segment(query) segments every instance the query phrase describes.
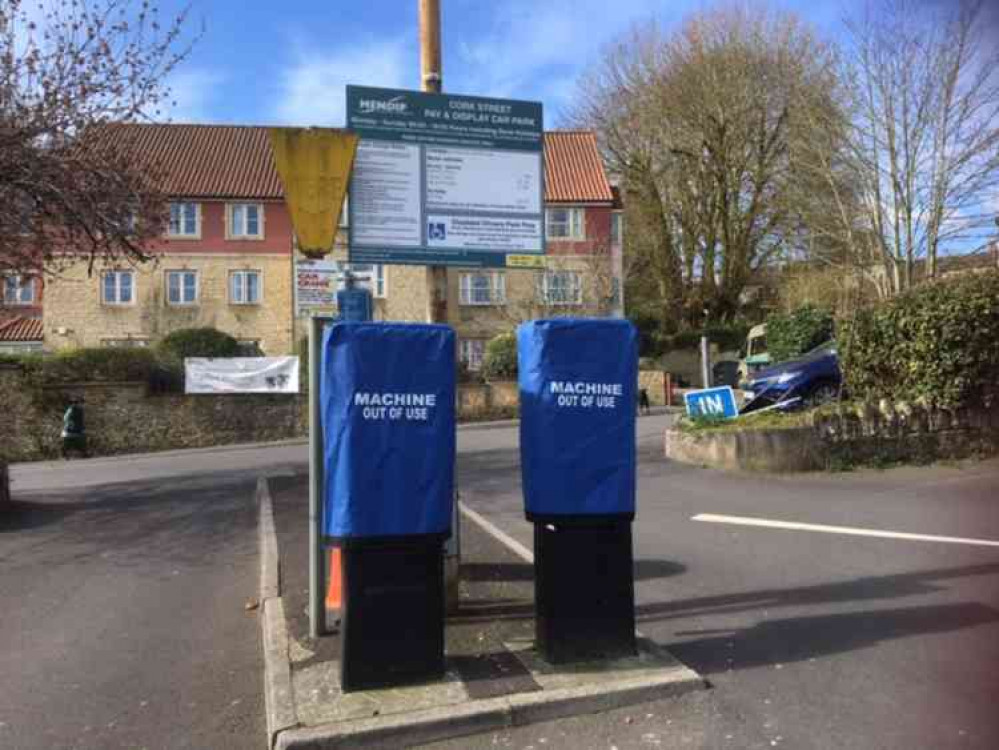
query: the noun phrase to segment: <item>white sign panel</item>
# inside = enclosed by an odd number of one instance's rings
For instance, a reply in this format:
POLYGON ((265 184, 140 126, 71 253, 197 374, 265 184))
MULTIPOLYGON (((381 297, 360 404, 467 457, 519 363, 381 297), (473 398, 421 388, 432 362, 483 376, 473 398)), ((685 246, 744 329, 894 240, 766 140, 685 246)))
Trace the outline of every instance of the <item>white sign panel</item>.
MULTIPOLYGON (((541 155, 535 152, 493 151, 479 149, 426 147, 426 202, 428 211, 441 212, 494 212, 506 214, 521 214, 537 216, 541 213, 541 155)), ((482 242, 482 249, 493 249, 492 244, 482 242)), ((536 234, 533 244, 537 246, 541 234, 536 234)))
POLYGON ((275 393, 294 394, 299 392, 299 358, 295 356, 282 357, 240 358, 185 358, 185 390, 186 394, 257 393, 275 393))
POLYGON ((544 225, 543 113, 541 103, 355 86, 347 86, 347 126, 361 137, 353 169, 349 205, 349 260, 356 263, 436 265, 471 267, 527 266, 523 258, 533 256, 540 260, 545 250, 544 225))
POLYGON ((420 147, 382 141, 362 141, 359 145, 354 166, 350 192, 351 230, 352 242, 391 247, 402 247, 421 244, 420 147))
POLYGON ((296 284, 295 291, 298 314, 302 315, 311 309, 332 308, 336 306, 336 294, 338 287, 338 265, 333 261, 298 260, 295 267, 296 284))

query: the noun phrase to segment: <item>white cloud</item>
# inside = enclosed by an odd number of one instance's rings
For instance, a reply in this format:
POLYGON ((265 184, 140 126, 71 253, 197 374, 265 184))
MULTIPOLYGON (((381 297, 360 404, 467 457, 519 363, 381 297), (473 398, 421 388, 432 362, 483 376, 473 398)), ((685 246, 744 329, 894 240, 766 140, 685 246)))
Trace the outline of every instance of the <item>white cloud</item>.
POLYGON ((173 72, 167 79, 166 86, 170 90, 169 103, 163 107, 163 116, 173 122, 180 123, 199 123, 215 121, 211 114, 214 102, 212 94, 224 84, 226 77, 222 72, 193 69, 173 72))
MULTIPOLYGON (((486 22, 487 32, 456 43, 461 71, 449 79, 462 91, 500 97, 541 98, 546 105, 546 120, 550 120, 569 104, 575 88, 575 81, 604 45, 635 22, 650 18, 662 4, 656 0, 548 0, 542 3, 535 0, 511 0, 507 2, 491 4, 492 15, 486 22)), ((445 66, 446 88, 449 75, 445 66)))
POLYGON ((416 59, 406 39, 390 39, 366 42, 359 40, 353 47, 331 54, 299 54, 294 64, 283 73, 276 113, 281 122, 303 126, 343 126, 345 122, 345 86, 350 83, 384 87, 403 87, 413 79, 416 59))

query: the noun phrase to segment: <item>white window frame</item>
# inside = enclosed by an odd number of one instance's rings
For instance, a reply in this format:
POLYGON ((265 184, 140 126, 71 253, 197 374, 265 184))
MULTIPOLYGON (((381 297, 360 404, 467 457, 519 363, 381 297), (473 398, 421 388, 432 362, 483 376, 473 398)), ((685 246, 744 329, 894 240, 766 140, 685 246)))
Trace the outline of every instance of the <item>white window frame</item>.
POLYGON ((170 214, 168 221, 168 230, 167 234, 169 238, 178 239, 200 239, 202 231, 202 208, 200 203, 189 201, 172 201, 169 206, 170 214), (186 206, 194 206, 194 221, 195 225, 193 233, 187 231, 186 220, 184 213, 186 206), (174 232, 173 210, 176 205, 181 213, 178 231, 174 232))
POLYGON ((541 303, 551 306, 577 306, 582 305, 582 287, 583 281, 581 272, 574 270, 554 269, 541 272, 539 294, 541 303), (565 276, 572 279, 571 289, 574 293, 571 299, 565 298, 561 290, 555 295, 556 291, 554 281, 559 276, 565 276))
POLYGON ((263 203, 239 202, 226 204, 226 238, 230 240, 263 240, 265 236, 265 208, 263 203), (251 207, 257 210, 257 233, 248 232, 248 211, 251 207), (237 209, 242 209, 241 221, 237 221, 235 213, 237 209))
POLYGON ((263 274, 261 270, 257 269, 239 269, 230 271, 228 288, 229 298, 229 303, 233 305, 246 306, 259 306, 263 297, 263 274), (257 276, 257 280, 256 291, 257 289, 256 299, 252 300, 247 299, 247 291, 246 278, 251 275, 257 276), (236 294, 236 288, 234 285, 236 278, 241 278, 241 295, 236 294), (243 299, 237 299, 240 295, 243 299))
POLYGON ((506 304, 506 278, 504 272, 492 271, 471 271, 461 273, 459 277, 459 304, 463 306, 499 306, 506 304), (488 278, 488 288, 484 289, 480 286, 474 284, 474 279, 488 278), (483 291, 487 292, 486 297, 481 296, 483 291))
POLYGON ((621 245, 623 242, 623 221, 624 217, 622 211, 617 210, 611 212, 611 227, 610 236, 612 245, 621 245))
POLYGON ((137 338, 129 337, 127 338, 102 338, 100 341, 102 348, 147 348, 151 345, 148 338, 137 338))
POLYGON ((3 304, 9 306, 33 306, 35 302, 35 281, 34 277, 17 274, 2 276, 3 285, 2 298, 3 304), (13 287, 13 293, 10 292, 13 287))
POLYGON ((476 372, 481 370, 484 362, 487 341, 484 339, 477 339, 463 338, 459 340, 459 356, 460 360, 469 371, 476 372))
POLYGON ((342 261, 336 261, 336 268, 338 276, 337 283, 337 291, 344 288, 343 274, 348 270, 350 270, 358 287, 369 289, 374 299, 383 299, 387 297, 387 283, 386 266, 378 264, 352 264, 342 261))
POLYGON ((189 307, 198 305, 200 295, 200 276, 197 271, 188 269, 175 269, 165 271, 164 276, 166 299, 167 305, 173 307, 189 307), (174 301, 170 299, 171 279, 173 276, 180 276, 181 280, 179 285, 180 297, 180 301, 174 301), (193 299, 189 300, 185 299, 185 291, 188 287, 184 282, 184 277, 188 275, 194 276, 194 292, 193 299))
POLYGON ((135 272, 131 270, 111 270, 102 272, 100 279, 100 289, 101 301, 103 305, 114 306, 129 306, 135 304, 136 296, 136 283, 135 272), (128 276, 130 280, 129 288, 130 292, 130 298, 126 301, 122 301, 121 296, 122 285, 121 281, 124 276, 128 276), (113 299, 109 299, 107 295, 107 286, 106 279, 110 276, 114 277, 113 290, 113 299))
POLYGON ((581 207, 561 206, 554 206, 545 209, 545 218, 546 224, 545 229, 546 239, 553 241, 580 241, 586 239, 585 220, 585 209, 581 207), (556 218, 560 212, 566 212, 564 219, 556 218))

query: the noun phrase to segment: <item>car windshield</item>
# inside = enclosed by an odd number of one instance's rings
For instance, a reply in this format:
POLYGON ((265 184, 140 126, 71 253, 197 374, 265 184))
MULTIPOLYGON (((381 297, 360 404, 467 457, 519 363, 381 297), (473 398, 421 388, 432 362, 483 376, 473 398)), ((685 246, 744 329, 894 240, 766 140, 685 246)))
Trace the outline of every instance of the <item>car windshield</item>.
POLYGON ((802 358, 815 358, 837 353, 836 341, 830 340, 814 348, 806 353, 802 358))

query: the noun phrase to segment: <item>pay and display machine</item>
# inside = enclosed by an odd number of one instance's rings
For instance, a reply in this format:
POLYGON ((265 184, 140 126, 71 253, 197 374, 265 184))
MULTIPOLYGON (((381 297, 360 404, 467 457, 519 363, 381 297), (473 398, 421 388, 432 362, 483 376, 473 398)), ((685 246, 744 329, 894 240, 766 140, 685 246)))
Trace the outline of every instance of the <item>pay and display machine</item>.
POLYGON ((343 600, 341 642, 341 685, 344 692, 438 677, 444 673, 444 608, 442 543, 451 535, 455 449, 455 339, 453 330, 443 324, 337 323, 326 330, 322 344, 321 419, 324 437, 323 542, 341 549, 343 572, 343 600))
POLYGON ((635 515, 636 475, 635 434, 638 345, 636 328, 624 319, 560 319, 529 321, 517 329, 520 400, 520 446, 526 518, 534 524, 535 566, 536 646, 543 657, 552 663, 636 654, 631 523, 635 515))

